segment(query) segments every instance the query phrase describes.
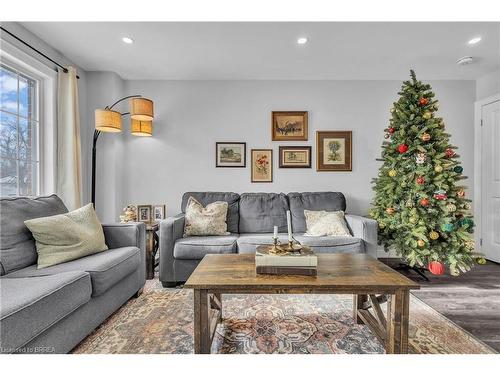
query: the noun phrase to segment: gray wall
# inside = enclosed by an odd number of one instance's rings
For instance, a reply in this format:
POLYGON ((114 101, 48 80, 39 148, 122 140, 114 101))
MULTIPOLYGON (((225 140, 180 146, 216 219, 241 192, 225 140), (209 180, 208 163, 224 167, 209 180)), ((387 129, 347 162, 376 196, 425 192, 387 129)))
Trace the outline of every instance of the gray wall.
POLYGON ((500 70, 498 70, 483 76, 476 80, 476 100, 481 100, 489 97, 495 95, 500 94, 500 70))
MULTIPOLYGON (((155 101, 154 138, 133 137, 129 133, 129 118, 124 119, 124 134, 105 134, 103 138, 114 140, 99 142, 98 214, 103 221, 116 220, 121 210, 127 203, 142 204, 167 204, 169 216, 178 213, 182 193, 189 190, 219 190, 241 192, 260 191, 275 192, 335 190, 345 192, 348 202, 348 212, 366 215, 372 195, 370 181, 376 174, 380 164, 374 160, 380 156, 383 132, 388 123, 390 105, 398 98, 397 93, 401 86, 401 81, 124 81, 123 95, 141 94, 155 101), (251 148, 272 148, 274 152, 274 182, 269 184, 250 183, 250 168, 215 168, 215 141, 247 141, 247 158, 251 148), (316 172, 315 142, 316 130, 353 130, 353 172, 316 172), (309 140, 305 142, 270 142, 270 114, 272 110, 309 110, 309 140), (278 169, 278 149, 279 145, 313 145, 313 169, 278 169)), ((459 148, 465 172, 471 179, 467 181, 472 189, 473 165, 473 105, 475 98, 475 81, 436 81, 431 83, 440 101, 440 114, 444 117, 453 141, 459 148)), ((89 73, 89 119, 96 106, 108 104, 119 97, 120 84, 89 73), (117 87, 116 95, 111 93, 110 87, 117 87)))

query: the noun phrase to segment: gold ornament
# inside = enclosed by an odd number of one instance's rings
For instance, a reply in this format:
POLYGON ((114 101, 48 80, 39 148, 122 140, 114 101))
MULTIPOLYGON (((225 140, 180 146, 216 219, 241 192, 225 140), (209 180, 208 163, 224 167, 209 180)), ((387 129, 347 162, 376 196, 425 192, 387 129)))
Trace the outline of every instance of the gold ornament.
POLYGON ((428 133, 424 133, 421 138, 422 138, 422 140, 426 142, 430 140, 431 138, 430 134, 428 133))
POLYGON ((420 248, 421 247, 425 246, 425 241, 421 239, 420 238, 417 242, 417 244, 420 248))
POLYGON ((395 211, 396 210, 392 207, 388 207, 386 210, 386 213, 390 215, 392 215, 395 211))
POLYGON ((441 173, 443 171, 443 167, 440 165, 436 165, 434 169, 436 171, 434 172, 441 173))
POLYGON ((425 111, 422 117, 427 120, 431 118, 432 117, 432 113, 430 111, 426 111, 426 113, 425 111))
POLYGON ((471 204, 468 202, 466 202, 464 206, 464 207, 466 210, 470 210, 471 208, 471 204))
POLYGON ((439 233, 435 231, 431 231, 429 234, 429 237, 433 240, 435 240, 439 238, 439 233))
POLYGON ((395 177, 397 174, 396 170, 392 169, 388 172, 388 175, 391 177, 395 177))
POLYGON ((382 222, 379 222, 378 226, 379 224, 379 228, 383 229, 383 227, 384 229, 386 225, 382 222))
POLYGON ((479 258, 478 257, 476 261, 479 265, 483 265, 486 264, 486 259, 483 257, 479 258))
POLYGON ((455 212, 457 209, 456 205, 455 205, 451 203, 447 205, 446 206, 446 210, 451 213, 451 212, 455 212))
POLYGON ((475 243, 473 239, 470 239, 465 241, 465 246, 469 251, 473 251, 475 247, 475 243))

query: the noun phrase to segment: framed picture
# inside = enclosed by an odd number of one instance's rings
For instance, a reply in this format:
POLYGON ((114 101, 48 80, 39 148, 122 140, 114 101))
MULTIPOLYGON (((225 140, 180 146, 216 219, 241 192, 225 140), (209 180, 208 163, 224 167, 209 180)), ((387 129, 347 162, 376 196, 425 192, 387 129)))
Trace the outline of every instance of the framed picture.
POLYGON ((317 131, 317 171, 352 171, 352 131, 317 131))
POLYGON ((308 141, 308 111, 298 111, 284 112, 272 111, 272 141, 308 141))
POLYGON ((251 149, 251 182, 272 182, 272 170, 273 166, 272 153, 272 149, 251 149))
POLYGON ((138 205, 137 208, 138 217, 138 221, 143 222, 151 222, 152 220, 152 206, 150 205, 138 205))
POLYGON ((166 218, 166 205, 154 205, 153 208, 153 215, 154 221, 160 221, 166 218))
POLYGON ((216 142, 216 167, 246 167, 246 142, 216 142))
POLYGON ((279 168, 311 168, 311 146, 279 146, 279 168))

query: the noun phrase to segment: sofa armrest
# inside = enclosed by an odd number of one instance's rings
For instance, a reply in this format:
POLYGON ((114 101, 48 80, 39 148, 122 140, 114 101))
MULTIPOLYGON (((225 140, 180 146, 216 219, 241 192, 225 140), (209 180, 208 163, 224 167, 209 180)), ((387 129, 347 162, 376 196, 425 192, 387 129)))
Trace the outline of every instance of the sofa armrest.
POLYGON ((160 254, 160 273, 159 277, 160 281, 168 283, 175 281, 174 269, 173 265, 174 259, 173 254, 175 241, 183 237, 184 230, 185 214, 180 214, 175 216, 166 218, 160 222, 159 238, 160 240, 159 250, 160 254))
POLYGON ((141 262, 139 282, 143 285, 146 277, 145 273, 146 269, 146 227, 145 223, 132 222, 130 223, 120 223, 102 224, 106 244, 110 249, 129 246, 134 246, 140 249, 141 255, 141 262))
POLYGON ((360 216, 354 215, 345 215, 346 220, 351 231, 354 237, 360 238, 364 241, 365 245, 365 250, 367 254, 377 259, 378 239, 378 226, 377 221, 372 219, 360 216))

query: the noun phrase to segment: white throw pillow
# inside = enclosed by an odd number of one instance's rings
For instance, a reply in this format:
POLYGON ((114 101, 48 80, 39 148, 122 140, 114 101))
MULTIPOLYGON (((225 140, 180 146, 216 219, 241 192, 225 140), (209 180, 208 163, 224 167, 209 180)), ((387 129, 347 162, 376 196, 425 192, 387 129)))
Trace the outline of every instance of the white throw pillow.
POLYGON ((189 197, 186 209, 185 220, 184 237, 193 236, 222 235, 228 235, 226 219, 228 208, 228 203, 220 201, 211 203, 205 207, 193 197, 189 197))
POLYGON ((346 223, 343 211, 336 211, 332 212, 322 211, 312 211, 304 210, 304 215, 305 215, 307 231, 305 235, 308 236, 352 236, 350 233, 346 223))

